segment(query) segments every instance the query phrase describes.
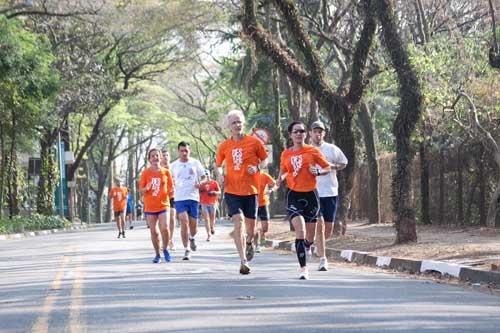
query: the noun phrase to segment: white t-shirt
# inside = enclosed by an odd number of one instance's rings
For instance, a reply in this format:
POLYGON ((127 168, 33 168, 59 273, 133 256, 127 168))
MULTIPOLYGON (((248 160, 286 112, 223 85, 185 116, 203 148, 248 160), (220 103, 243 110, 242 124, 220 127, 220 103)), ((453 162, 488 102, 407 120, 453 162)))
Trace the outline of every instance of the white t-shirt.
MULTIPOLYGON (((338 182, 336 172, 336 170, 331 170, 331 172, 325 175, 319 176, 317 178, 317 188, 319 196, 322 197, 338 196, 338 182)), ((319 148, 325 157, 327 161, 331 163, 345 164, 349 163, 346 157, 339 147, 331 143, 323 142, 319 148)))
POLYGON ((174 181, 175 193, 175 201, 190 200, 200 201, 199 193, 199 189, 195 187, 195 184, 199 183, 202 176, 204 176, 204 169, 202 165, 197 159, 189 158, 187 162, 181 162, 179 159, 173 162, 170 167, 174 181))

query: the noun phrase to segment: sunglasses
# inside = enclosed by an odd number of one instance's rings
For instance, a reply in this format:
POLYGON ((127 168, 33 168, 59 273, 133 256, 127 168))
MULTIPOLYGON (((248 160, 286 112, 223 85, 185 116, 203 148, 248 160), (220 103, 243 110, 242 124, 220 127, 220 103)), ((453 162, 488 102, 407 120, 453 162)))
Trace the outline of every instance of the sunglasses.
POLYGON ((302 129, 300 129, 292 131, 293 134, 300 134, 298 133, 302 134, 306 133, 306 130, 302 129))

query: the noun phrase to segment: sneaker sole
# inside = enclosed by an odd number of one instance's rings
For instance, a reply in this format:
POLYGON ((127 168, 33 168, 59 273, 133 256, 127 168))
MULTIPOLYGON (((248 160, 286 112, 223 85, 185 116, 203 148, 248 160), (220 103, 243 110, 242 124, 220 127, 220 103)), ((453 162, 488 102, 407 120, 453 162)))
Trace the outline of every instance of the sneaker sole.
POLYGON ((251 274, 250 273, 250 268, 248 267, 241 267, 240 270, 240 274, 245 275, 251 274))
POLYGON ((187 257, 186 258, 185 256, 182 260, 187 261, 191 259, 187 257))
POLYGON ((328 269, 324 267, 322 267, 317 270, 319 271, 328 271, 328 269))

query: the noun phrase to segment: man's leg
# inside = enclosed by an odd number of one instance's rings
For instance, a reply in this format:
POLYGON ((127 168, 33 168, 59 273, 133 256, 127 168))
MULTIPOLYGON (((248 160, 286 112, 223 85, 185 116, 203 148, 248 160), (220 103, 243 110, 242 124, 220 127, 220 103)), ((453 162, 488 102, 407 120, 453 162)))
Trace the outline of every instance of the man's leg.
POLYGON ((231 220, 233 223, 234 228, 233 235, 234 242, 239 255, 241 261, 243 262, 247 260, 245 253, 245 245, 243 229, 243 217, 242 213, 238 213, 240 214, 236 214, 232 215, 231 220))
POLYGON ((191 250, 196 251, 197 249, 197 247, 195 241, 195 237, 197 233, 198 222, 198 218, 196 217, 189 216, 189 239, 191 250))
POLYGON ((334 224, 333 222, 327 222, 329 223, 325 223, 325 240, 328 240, 333 238, 333 234, 334 224))
POLYGON ((209 241, 211 237, 211 226, 210 217, 207 206, 202 206, 201 210, 203 218, 205 222, 205 227, 207 235, 207 241, 209 241))
POLYGON ((115 221, 118 232, 118 234, 117 238, 120 238, 121 236, 120 219, 120 215, 117 214, 117 212, 112 213, 114 214, 115 221))
POLYGON ((178 217, 180 225, 181 231, 181 238, 183 245, 186 250, 188 249, 189 235, 189 219, 187 211, 185 211, 181 213, 178 213, 178 217))
POLYGON ((169 220, 168 218, 169 223, 168 224, 169 228, 170 236, 169 246, 171 250, 175 250, 175 248, 173 240, 175 230, 176 216, 176 211, 173 205, 172 205, 170 209, 169 220))
POLYGON ((262 221, 260 222, 261 226, 261 230, 260 228, 261 233, 260 242, 265 242, 266 240, 266 233, 268 232, 269 228, 269 221, 262 221))
POLYGON ((197 233, 198 226, 199 210, 199 203, 198 201, 190 200, 188 203, 188 207, 189 229, 189 237, 190 247, 192 251, 196 251, 197 250, 197 246, 195 241, 195 237, 197 233))
POLYGON ((323 216, 320 216, 316 224, 316 235, 315 239, 317 243, 318 253, 318 254, 321 258, 326 256, 325 241, 325 224, 323 216))
POLYGON ((260 244, 261 234, 261 229, 262 221, 256 220, 255 223, 255 227, 254 236, 253 243, 257 246, 261 245, 260 244))
POLYGON ((215 232, 215 226, 216 214, 216 210, 215 206, 211 206, 211 209, 208 210, 208 214, 210 223, 210 230, 211 234, 214 234, 215 232))

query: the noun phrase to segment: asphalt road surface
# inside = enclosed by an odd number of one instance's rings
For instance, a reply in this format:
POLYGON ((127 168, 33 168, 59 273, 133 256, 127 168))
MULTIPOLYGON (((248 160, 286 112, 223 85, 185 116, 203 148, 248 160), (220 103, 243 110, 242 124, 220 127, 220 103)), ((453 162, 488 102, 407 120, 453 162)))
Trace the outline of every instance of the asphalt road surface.
POLYGON ((295 254, 286 254, 270 250, 257 254, 251 263, 252 271, 247 277, 239 274, 239 261, 233 244, 227 236, 231 226, 219 226, 212 242, 205 242, 204 227, 200 228, 197 252, 193 252, 192 261, 182 261, 179 236, 175 237, 178 248, 171 263, 152 264, 153 253, 148 230, 142 224, 127 232, 127 239, 117 239, 113 225, 107 224, 87 230, 14 240, 0 241, 0 332, 73 332, 232 332, 298 332, 302 333, 323 332, 454 332, 500 332, 500 297, 427 281, 409 279, 379 272, 369 272, 332 265, 328 272, 317 272, 317 258, 311 265, 311 280, 299 280, 295 254))

